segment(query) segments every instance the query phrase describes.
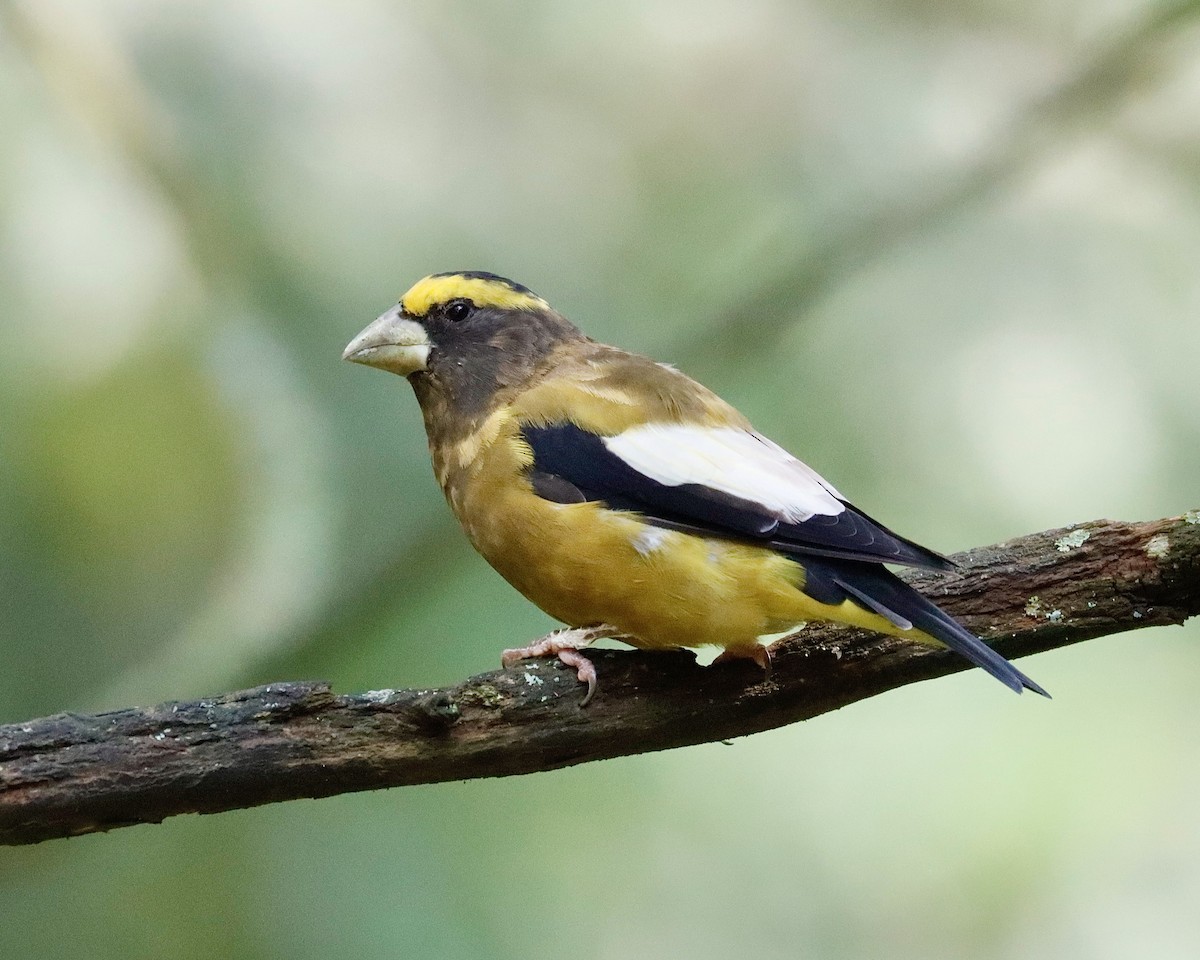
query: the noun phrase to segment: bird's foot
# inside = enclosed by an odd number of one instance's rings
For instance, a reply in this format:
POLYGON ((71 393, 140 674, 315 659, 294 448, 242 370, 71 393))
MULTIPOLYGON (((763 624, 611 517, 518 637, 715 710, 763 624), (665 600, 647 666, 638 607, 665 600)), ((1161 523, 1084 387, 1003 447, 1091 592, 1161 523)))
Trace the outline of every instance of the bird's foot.
POLYGON ((553 656, 576 671, 577 679, 587 685, 587 691, 579 706, 584 707, 591 701, 597 689, 597 675, 593 662, 578 651, 596 640, 618 635, 617 629, 605 625, 594 627, 560 629, 525 647, 503 650, 501 658, 502 667, 507 668, 522 660, 553 656))
POLYGON ((772 672, 772 662, 770 648, 756 643, 753 647, 739 648, 727 648, 712 661, 712 665, 741 660, 751 660, 763 670, 763 681, 769 680, 772 672))

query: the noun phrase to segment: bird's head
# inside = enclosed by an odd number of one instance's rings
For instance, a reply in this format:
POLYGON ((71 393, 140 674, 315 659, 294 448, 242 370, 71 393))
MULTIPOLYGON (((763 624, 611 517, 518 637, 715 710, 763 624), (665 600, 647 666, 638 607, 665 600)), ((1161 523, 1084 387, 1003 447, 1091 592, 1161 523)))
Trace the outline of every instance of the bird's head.
POLYGON ((492 393, 499 387, 528 375, 559 343, 584 337, 576 328, 527 287, 487 272, 466 271, 431 275, 417 282, 398 302, 355 337, 346 348, 342 358, 408 377, 417 385, 453 395, 460 403, 492 393))

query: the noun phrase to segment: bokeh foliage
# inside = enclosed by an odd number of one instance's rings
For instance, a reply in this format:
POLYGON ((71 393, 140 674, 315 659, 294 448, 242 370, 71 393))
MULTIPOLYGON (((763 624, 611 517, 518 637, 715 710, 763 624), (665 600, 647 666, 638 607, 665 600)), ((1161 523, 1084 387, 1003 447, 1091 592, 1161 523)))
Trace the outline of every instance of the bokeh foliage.
MULTIPOLYGON (((1091 517, 1150 518, 1200 506, 1200 5, 1192 3, 697 3, 289 3, 30 0, 0 6, 0 686, 0 720, 201 695, 286 677, 329 677, 341 690, 442 684, 495 665, 498 650, 551 626, 468 550, 430 477, 417 410, 403 382, 339 362, 340 347, 421 274, 451 268, 491 269, 531 285, 597 337, 680 363, 892 526, 945 552, 1091 517)), ((0 852, 0 957, 367 957, 729 957, 1193 957, 1200 949, 1195 625, 1097 641, 1023 664, 1057 699, 1015 698, 976 673, 956 676, 752 739, 514 780, 446 785, 267 808, 0 852)))

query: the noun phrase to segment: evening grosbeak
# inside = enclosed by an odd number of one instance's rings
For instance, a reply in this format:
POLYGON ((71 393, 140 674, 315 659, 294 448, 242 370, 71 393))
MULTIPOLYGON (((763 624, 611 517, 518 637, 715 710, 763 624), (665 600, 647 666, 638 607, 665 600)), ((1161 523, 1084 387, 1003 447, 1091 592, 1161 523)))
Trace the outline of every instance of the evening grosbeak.
POLYGON ((595 689, 595 667, 578 649, 601 636, 617 636, 639 648, 658 650, 711 645, 724 649, 717 661, 746 657, 768 669, 769 656, 759 639, 813 620, 828 620, 951 648, 1014 690, 1046 691, 883 565, 896 564, 939 570, 952 569, 949 560, 892 532, 857 510, 816 472, 755 430, 740 412, 673 367, 591 340, 527 287, 486 272, 455 272, 425 277, 347 346, 343 358, 408 377, 421 407, 437 481, 473 545, 510 584, 553 617, 571 626, 528 647, 503 653, 505 666, 525 657, 557 655, 589 685, 585 704, 595 689))

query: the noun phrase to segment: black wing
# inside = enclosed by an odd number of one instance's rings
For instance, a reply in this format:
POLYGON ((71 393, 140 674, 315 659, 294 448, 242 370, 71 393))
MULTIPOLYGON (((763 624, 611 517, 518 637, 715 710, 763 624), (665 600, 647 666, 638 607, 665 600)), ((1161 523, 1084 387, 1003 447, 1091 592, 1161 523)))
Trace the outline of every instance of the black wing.
POLYGON ((599 436, 570 423, 542 427, 524 426, 522 433, 535 458, 530 475, 536 493, 555 502, 602 502, 611 508, 641 512, 654 525, 682 531, 754 542, 788 555, 815 556, 907 565, 932 569, 953 569, 953 564, 944 557, 890 531, 844 501, 837 500, 843 509, 834 514, 817 513, 800 523, 787 522, 764 505, 702 484, 667 485, 650 478, 610 450, 599 436))

